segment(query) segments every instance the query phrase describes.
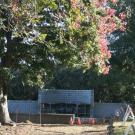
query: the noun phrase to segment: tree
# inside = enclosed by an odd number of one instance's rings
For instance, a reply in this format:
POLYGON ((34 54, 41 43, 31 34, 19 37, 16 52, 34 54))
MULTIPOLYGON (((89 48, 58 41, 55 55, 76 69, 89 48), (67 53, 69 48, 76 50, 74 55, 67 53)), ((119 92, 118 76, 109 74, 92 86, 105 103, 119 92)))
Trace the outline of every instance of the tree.
MULTIPOLYGON (((119 24, 120 20, 115 15, 115 10, 103 5, 107 5, 106 1, 101 0, 92 2, 85 0, 80 1, 74 0, 69 1, 63 0, 58 1, 56 0, 48 1, 50 0, 42 0, 38 1, 28 0, 24 1, 16 0, 11 1, 7 0, 1 3, 0 10, 0 56, 1 60, 0 67, 0 122, 5 123, 12 123, 8 112, 7 103, 7 95, 9 88, 9 83, 14 77, 16 73, 20 74, 22 77, 22 83, 32 85, 43 86, 44 78, 45 80, 46 74, 50 73, 56 65, 60 65, 64 64, 71 67, 82 67, 89 68, 95 64, 95 65, 101 73, 107 74, 109 69, 108 62, 110 55, 107 45, 106 35, 116 29, 116 23, 119 24), (101 29, 104 27, 106 29, 101 29)), ((116 4, 116 1, 110 0, 115 4, 116 4)))
MULTIPOLYGON (((118 30, 114 31, 111 35, 111 38, 109 38, 110 43, 109 47, 112 52, 112 56, 110 60, 111 62, 111 68, 109 74, 106 76, 97 74, 92 68, 85 73, 84 74, 82 69, 60 69, 59 71, 59 68, 55 70, 54 78, 50 81, 48 85, 46 85, 46 88, 65 89, 82 89, 80 90, 87 89, 94 89, 95 101, 100 102, 133 102, 134 100, 134 77, 132 73, 128 74, 129 70, 126 70, 126 72, 122 71, 125 70, 124 61, 126 60, 126 63, 127 62, 133 66, 133 62, 134 58, 133 53, 134 49, 130 50, 131 47, 132 46, 128 44, 133 40, 130 36, 132 40, 126 41, 125 35, 126 36, 128 35, 125 31, 125 27, 122 27, 122 31, 118 30), (128 55, 125 53, 127 48, 130 51, 128 55), (127 61, 126 58, 130 56, 130 61, 127 61), (119 41, 123 40, 123 42, 119 41)), ((117 5, 112 5, 117 9, 117 13, 122 20, 122 24, 125 25, 125 23, 129 20, 129 16, 126 16, 126 14, 125 10, 127 10, 128 14, 131 13, 134 15, 133 10, 132 12, 128 11, 132 8, 128 4, 135 5, 128 2, 130 1, 125 1, 121 0, 117 5), (117 6, 120 5, 122 6, 117 6)), ((132 30, 134 26, 132 21, 132 23, 132 30)), ((129 26, 129 21, 128 23, 129 26)), ((114 26, 116 25, 111 25, 114 26)), ((130 68, 133 69, 135 68, 130 68)))
POLYGON ((128 14, 127 19, 126 17, 127 23, 127 30, 125 33, 119 34, 119 32, 116 33, 116 34, 118 33, 118 37, 119 37, 115 42, 110 45, 112 51, 113 49, 114 53, 112 54, 111 65, 112 63, 112 68, 114 68, 116 69, 118 74, 123 74, 123 77, 120 78, 118 82, 120 84, 118 88, 119 89, 121 89, 121 92, 123 96, 125 101, 129 102, 134 102, 135 97, 134 99, 135 79, 134 74, 135 74, 134 70, 135 66, 135 47, 134 42, 135 42, 134 38, 135 34, 135 13, 135 2, 133 1, 127 1, 126 4, 128 8, 129 6, 130 11, 128 14))

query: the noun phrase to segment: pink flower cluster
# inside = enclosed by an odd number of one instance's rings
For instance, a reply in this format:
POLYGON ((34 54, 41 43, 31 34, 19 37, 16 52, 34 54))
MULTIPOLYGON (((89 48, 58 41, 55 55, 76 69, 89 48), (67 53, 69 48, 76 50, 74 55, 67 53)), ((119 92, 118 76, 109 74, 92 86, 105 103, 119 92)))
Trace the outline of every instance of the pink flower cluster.
MULTIPOLYGON (((106 14, 97 16, 99 17, 99 20, 97 28, 98 45, 100 53, 101 54, 95 56, 95 62, 98 63, 98 67, 100 67, 102 73, 104 74, 108 74, 109 72, 110 66, 108 61, 111 57, 111 53, 108 47, 109 43, 107 39, 107 35, 111 33, 117 29, 117 24, 116 14, 116 10, 108 6, 107 2, 112 2, 112 3, 117 5, 118 0, 95 0, 93 4, 95 5, 93 6, 97 8, 97 10, 102 11, 106 14)), ((127 15, 123 12, 118 15, 117 17, 119 17, 121 23, 119 24, 121 25, 120 29, 123 31, 125 31, 126 27, 125 22, 126 16, 127 15)), ((73 26, 76 30, 77 29, 81 27, 80 22, 81 22, 79 17, 76 17, 75 22, 74 20, 73 26)), ((72 7, 75 8, 73 9, 79 8, 79 0, 71 0, 72 7)), ((97 19, 96 16, 93 16, 88 13, 89 18, 91 16, 93 20, 95 20, 97 19)))
MULTIPOLYGON (((110 60, 111 56, 111 53, 109 49, 108 48, 108 44, 109 44, 107 40, 107 35, 111 33, 117 29, 117 24, 115 23, 117 23, 115 19, 116 10, 111 8, 107 8, 106 10, 104 7, 106 14, 106 16, 100 16, 100 20, 98 26, 98 35, 99 39, 98 43, 101 55, 97 57, 98 61, 100 61, 100 64, 102 71, 103 74, 107 74, 109 73, 109 69, 110 67, 109 62, 106 66, 106 61, 107 63, 109 58, 110 60)), ((123 12, 119 14, 119 18, 121 19, 121 28, 119 28, 123 31, 125 31, 126 28, 125 25, 126 14, 123 12)), ((108 0, 97 0, 96 3, 97 8, 101 7, 106 4, 108 0)), ((119 0, 111 0, 111 3, 112 1, 115 5, 118 1, 119 0)))
POLYGON ((116 11, 117 10, 113 9, 109 8, 108 10, 107 8, 107 14, 111 16, 115 15, 116 11))
MULTIPOLYGON (((99 7, 106 4, 109 0, 99 0, 95 0, 95 3, 97 7, 99 7)), ((110 0, 112 3, 116 4, 118 1, 119 0, 110 0)))
POLYGON ((111 33, 112 32, 116 29, 116 23, 113 18, 112 16, 115 14, 114 10, 109 9, 109 13, 107 9, 107 11, 108 15, 104 17, 100 17, 98 32, 99 41, 98 42, 101 55, 100 56, 99 60, 100 62, 101 60, 100 65, 102 69, 102 72, 105 74, 107 74, 109 71, 110 66, 106 66, 106 62, 105 64, 106 60, 107 60, 111 58, 111 53, 109 49, 108 48, 108 43, 109 45, 107 38, 107 34, 111 33))

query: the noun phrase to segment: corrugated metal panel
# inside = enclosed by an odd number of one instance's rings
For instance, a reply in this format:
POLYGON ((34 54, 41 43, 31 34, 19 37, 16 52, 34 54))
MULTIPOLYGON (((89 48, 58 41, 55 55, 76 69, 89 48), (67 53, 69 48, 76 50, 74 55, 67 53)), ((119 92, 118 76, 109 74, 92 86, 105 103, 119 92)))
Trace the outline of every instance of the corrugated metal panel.
POLYGON ((60 103, 66 103, 81 104, 91 104, 95 101, 94 100, 93 90, 40 90, 38 96, 38 102, 41 103, 47 103, 51 104, 60 103))
POLYGON ((99 118, 108 117, 115 116, 116 113, 119 113, 120 117, 123 117, 125 113, 125 107, 126 107, 124 103, 95 103, 94 106, 94 117, 99 118))
POLYGON ((37 114, 39 109, 38 108, 38 101, 26 101, 20 100, 22 101, 16 100, 8 100, 8 104, 9 112, 12 113, 23 113, 30 114, 28 113, 33 114, 37 114))

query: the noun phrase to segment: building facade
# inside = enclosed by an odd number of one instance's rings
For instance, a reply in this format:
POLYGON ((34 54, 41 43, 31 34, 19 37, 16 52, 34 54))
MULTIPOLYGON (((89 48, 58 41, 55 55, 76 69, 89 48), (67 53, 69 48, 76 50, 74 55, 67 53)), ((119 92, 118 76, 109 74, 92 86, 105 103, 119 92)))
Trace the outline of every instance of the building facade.
POLYGON ((38 98, 39 110, 43 113, 51 113, 68 114, 75 114, 76 117, 91 117, 93 116, 94 98, 94 94, 93 90, 49 90, 51 89, 47 90, 46 89, 42 90, 39 90, 38 94, 38 98))

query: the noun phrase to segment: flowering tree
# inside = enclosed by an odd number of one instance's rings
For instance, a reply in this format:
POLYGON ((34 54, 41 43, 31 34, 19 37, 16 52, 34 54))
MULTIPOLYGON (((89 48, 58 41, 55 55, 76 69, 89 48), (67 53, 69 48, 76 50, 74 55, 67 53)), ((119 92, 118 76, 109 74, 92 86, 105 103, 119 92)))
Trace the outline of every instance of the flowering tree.
POLYGON ((109 49, 108 50, 109 41, 107 40, 107 36, 113 32, 118 29, 121 29, 121 31, 125 31, 126 25, 125 21, 126 17, 126 12, 124 12, 118 13, 117 10, 116 10, 120 3, 118 0, 98 0, 94 1, 89 5, 82 4, 80 1, 76 0, 72 0, 72 6, 74 10, 78 13, 78 11, 79 9, 84 8, 83 10, 83 15, 82 20, 80 19, 82 14, 81 10, 80 12, 80 16, 78 15, 72 25, 74 27, 77 29, 80 29, 81 27, 81 20, 82 22, 87 19, 88 23, 91 23, 91 29, 92 27, 91 34, 94 35, 93 41, 90 37, 89 39, 90 43, 92 40, 92 44, 95 45, 91 47, 93 47, 92 50, 96 50, 88 54, 84 53, 84 55, 87 57, 83 57, 85 62, 86 65, 87 63, 87 67, 90 67, 92 64, 93 62, 97 67, 99 72, 104 74, 108 74, 110 66, 108 61, 111 57, 111 53, 109 49), (88 55, 92 55, 91 54, 93 55, 89 57, 88 55), (115 8, 113 8, 111 7, 116 7, 116 9, 115 8), (90 60, 87 59, 90 58, 90 60))
POLYGON ((1 60, 0 67, 0 121, 3 123, 11 123, 7 107, 7 100, 8 84, 11 79, 14 78, 14 73, 20 73, 23 77, 23 83, 27 83, 30 85, 34 85, 43 86, 44 78, 46 74, 50 73, 54 66, 61 64, 65 64, 67 66, 89 68, 93 65, 97 68, 100 73, 108 74, 109 68, 109 61, 108 61, 111 56, 108 46, 107 35, 109 34, 118 28, 125 30, 124 24, 125 16, 124 12, 116 16, 116 10, 111 8, 112 5, 117 5, 118 1, 114 0, 98 0, 94 1, 84 0, 42 0, 38 1, 34 0, 28 0, 24 1, 16 0, 9 1, 1 2, 0 9, 0 44, 1 42, 0 55, 1 60))

